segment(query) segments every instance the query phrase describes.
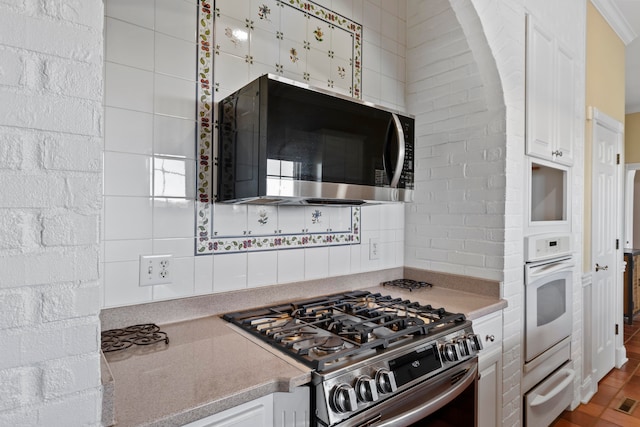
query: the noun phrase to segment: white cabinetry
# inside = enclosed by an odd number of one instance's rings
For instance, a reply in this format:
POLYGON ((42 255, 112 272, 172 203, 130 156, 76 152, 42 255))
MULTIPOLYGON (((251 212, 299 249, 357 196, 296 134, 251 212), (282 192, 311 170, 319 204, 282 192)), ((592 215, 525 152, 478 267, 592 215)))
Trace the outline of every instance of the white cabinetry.
POLYGON ((482 339, 483 349, 479 354, 479 366, 480 378, 478 384, 478 427, 493 427, 502 426, 502 310, 472 321, 474 332, 482 339))
POLYGON ((188 424, 183 427, 270 427, 273 423, 273 395, 267 395, 226 410, 197 421, 188 424))
POLYGON ((308 387, 299 387, 290 393, 273 393, 245 403, 183 426, 184 427, 308 427, 310 423, 310 396, 308 387))
POLYGON ((575 62, 570 50, 554 37, 531 15, 527 15, 526 78, 526 154, 566 165, 573 165, 573 146, 576 135, 576 99, 575 62))

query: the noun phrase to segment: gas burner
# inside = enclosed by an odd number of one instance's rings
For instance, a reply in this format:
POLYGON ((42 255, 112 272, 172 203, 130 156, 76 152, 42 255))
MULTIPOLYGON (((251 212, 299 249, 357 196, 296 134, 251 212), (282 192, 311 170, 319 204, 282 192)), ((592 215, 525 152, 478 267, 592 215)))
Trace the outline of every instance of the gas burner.
POLYGON ((316 345, 314 349, 313 349, 316 354, 323 355, 335 353, 345 348, 345 344, 343 340, 339 337, 335 336, 331 336, 327 337, 320 337, 316 339, 316 345))
POLYGON ((409 279, 394 279, 396 280, 387 281, 382 283, 383 286, 392 286, 397 287, 411 291, 415 289, 419 289, 427 287, 434 287, 431 283, 409 279))

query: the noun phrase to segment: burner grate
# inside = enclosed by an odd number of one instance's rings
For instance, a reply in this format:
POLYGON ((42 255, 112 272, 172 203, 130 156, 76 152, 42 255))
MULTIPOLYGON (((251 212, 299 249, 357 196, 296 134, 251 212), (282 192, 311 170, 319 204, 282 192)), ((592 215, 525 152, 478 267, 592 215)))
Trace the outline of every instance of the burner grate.
POLYGON ((449 313, 443 308, 436 308, 408 300, 365 291, 352 291, 291 303, 226 314, 222 317, 319 371, 344 363, 351 359, 382 351, 393 344, 410 341, 440 330, 460 324, 466 321, 464 314, 449 313), (331 351, 322 348, 318 350, 320 341, 338 337, 345 344, 341 346, 329 346, 331 351))
POLYGON ((428 287, 433 287, 433 284, 423 281, 418 281, 410 279, 394 279, 396 280, 387 281, 382 283, 383 286, 392 286, 404 289, 409 289, 407 290, 412 291, 415 289, 420 289, 428 287))

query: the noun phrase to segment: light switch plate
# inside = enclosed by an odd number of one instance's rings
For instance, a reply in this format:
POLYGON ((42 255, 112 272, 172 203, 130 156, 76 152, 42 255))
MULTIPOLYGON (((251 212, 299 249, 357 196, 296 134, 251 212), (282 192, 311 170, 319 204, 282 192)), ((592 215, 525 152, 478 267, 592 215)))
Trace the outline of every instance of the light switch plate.
POLYGON ((172 255, 140 255, 140 275, 139 286, 145 286, 161 284, 168 284, 172 283, 172 255))

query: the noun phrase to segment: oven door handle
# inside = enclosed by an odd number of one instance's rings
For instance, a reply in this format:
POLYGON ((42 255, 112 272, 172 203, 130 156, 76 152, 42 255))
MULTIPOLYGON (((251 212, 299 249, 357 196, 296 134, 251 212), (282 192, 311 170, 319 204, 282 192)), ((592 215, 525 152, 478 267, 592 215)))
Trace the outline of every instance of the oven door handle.
POLYGON ((572 369, 566 369, 563 373, 565 376, 565 378, 551 390, 547 393, 543 395, 538 395, 531 401, 530 406, 533 407, 539 406, 547 402, 558 395, 560 393, 571 383, 572 383, 575 377, 575 371, 572 369))
POLYGON ((536 277, 564 270, 569 270, 574 267, 574 263, 571 261, 561 261, 559 262, 550 263, 537 266, 530 267, 529 272, 529 276, 533 278, 536 277))
POLYGON ((454 386, 450 388, 445 392, 419 406, 378 423, 371 424, 367 423, 363 425, 371 425, 377 427, 389 427, 406 426, 421 420, 454 400, 471 384, 475 381, 478 374, 477 368, 477 364, 473 364, 461 379, 456 382, 454 386))

